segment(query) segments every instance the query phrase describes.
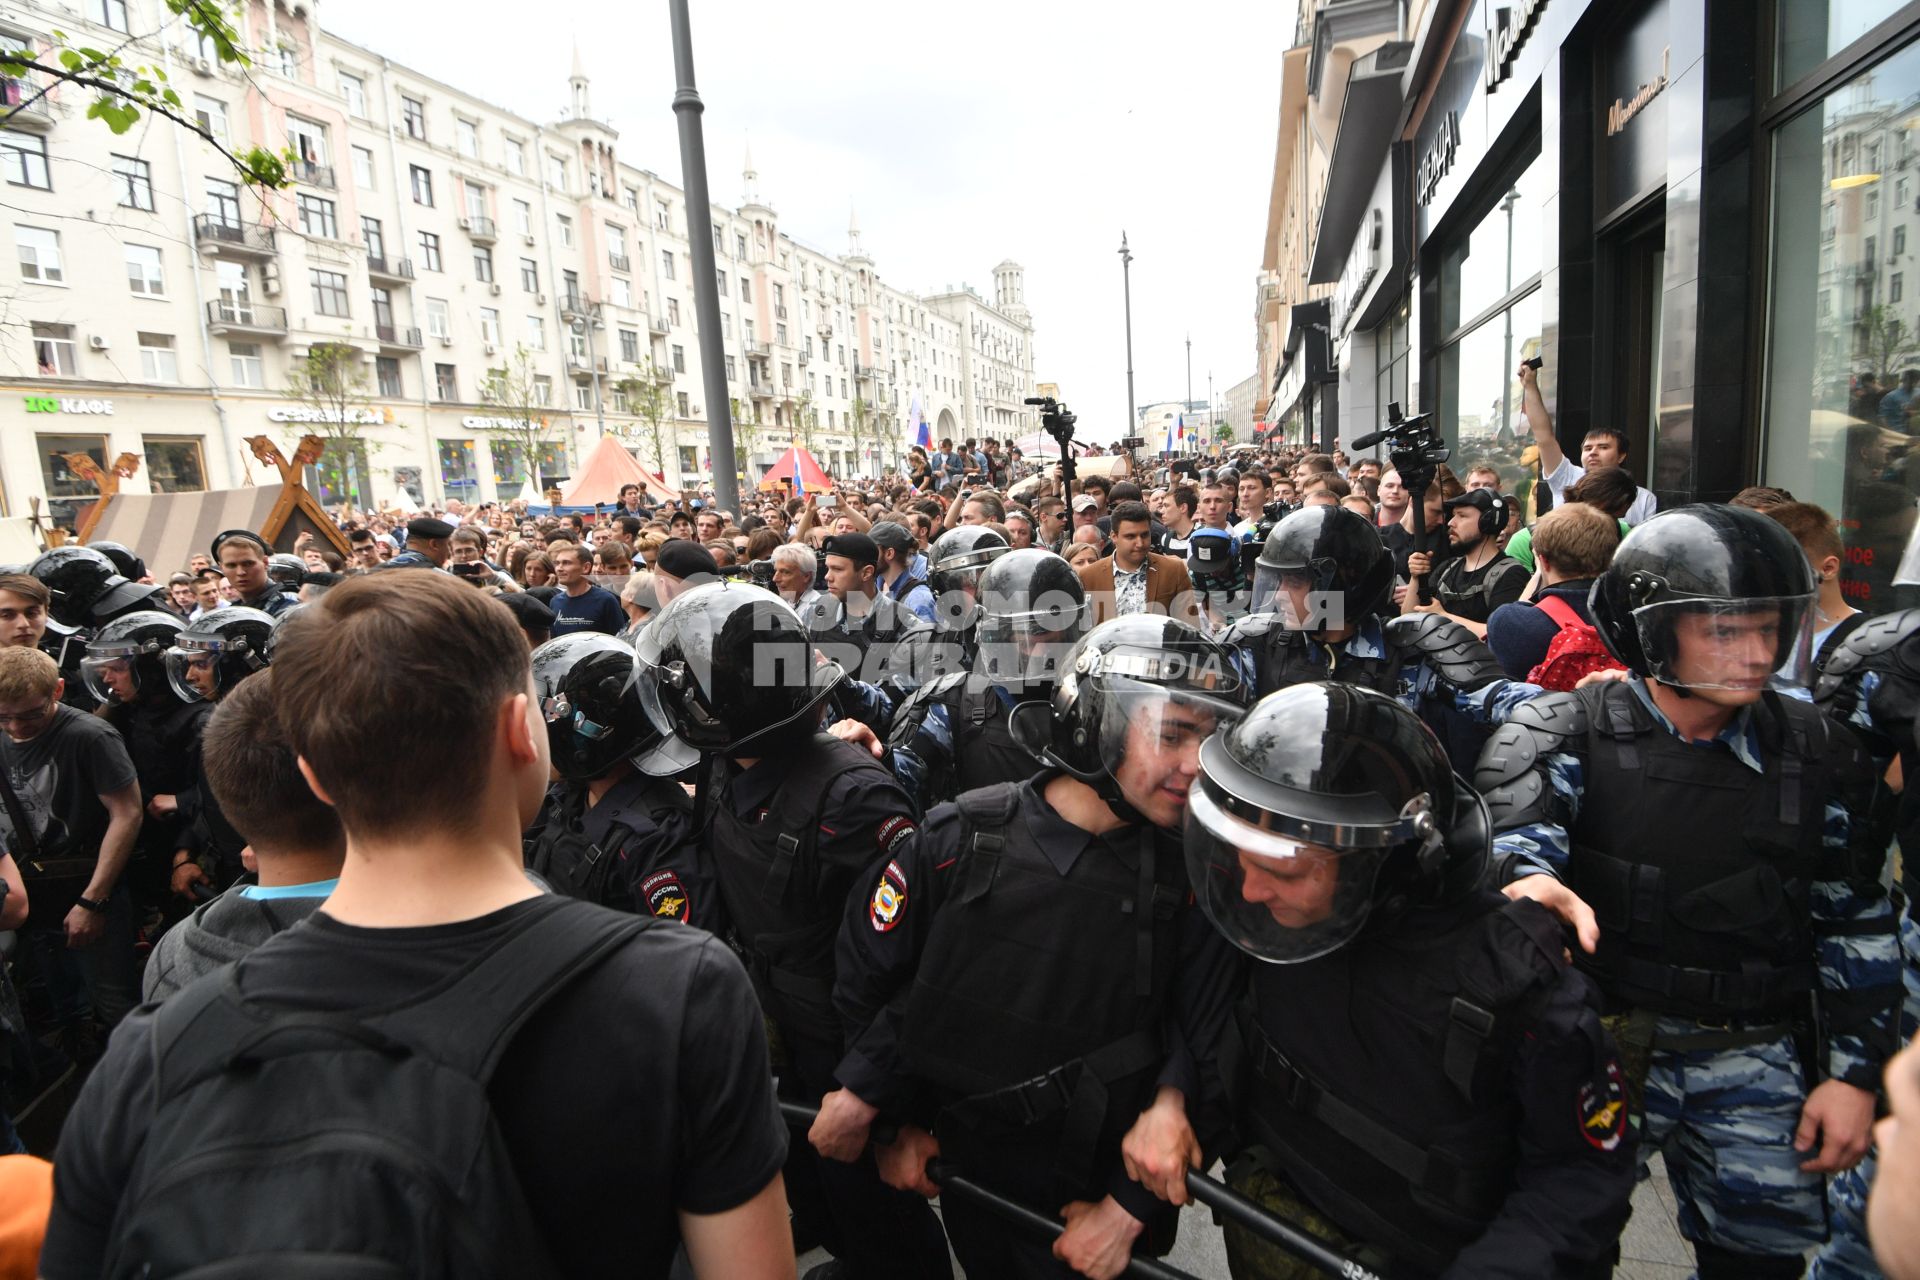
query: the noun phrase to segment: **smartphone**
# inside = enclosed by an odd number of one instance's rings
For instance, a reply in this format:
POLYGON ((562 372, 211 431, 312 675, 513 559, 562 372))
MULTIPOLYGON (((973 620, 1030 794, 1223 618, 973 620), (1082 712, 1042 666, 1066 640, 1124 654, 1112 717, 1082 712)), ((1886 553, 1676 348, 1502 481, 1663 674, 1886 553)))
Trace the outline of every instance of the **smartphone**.
POLYGON ((1537 371, 1543 367, 1544 361, 1542 357, 1536 356, 1523 361, 1523 365, 1531 368, 1537 371))
POLYGON ((819 499, 817 506, 823 508, 830 508, 837 505, 837 498, 832 494, 826 494, 819 499))

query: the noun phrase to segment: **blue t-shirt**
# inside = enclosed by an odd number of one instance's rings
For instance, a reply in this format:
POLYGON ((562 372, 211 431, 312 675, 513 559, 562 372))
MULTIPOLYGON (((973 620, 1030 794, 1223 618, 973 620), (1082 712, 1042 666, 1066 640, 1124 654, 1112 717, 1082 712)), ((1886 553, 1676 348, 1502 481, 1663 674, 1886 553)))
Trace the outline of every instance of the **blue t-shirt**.
POLYGON ((552 637, 594 631, 616 636, 626 625, 627 619, 618 597, 599 585, 589 585, 587 590, 576 596, 562 590, 550 603, 555 619, 551 631, 552 637))

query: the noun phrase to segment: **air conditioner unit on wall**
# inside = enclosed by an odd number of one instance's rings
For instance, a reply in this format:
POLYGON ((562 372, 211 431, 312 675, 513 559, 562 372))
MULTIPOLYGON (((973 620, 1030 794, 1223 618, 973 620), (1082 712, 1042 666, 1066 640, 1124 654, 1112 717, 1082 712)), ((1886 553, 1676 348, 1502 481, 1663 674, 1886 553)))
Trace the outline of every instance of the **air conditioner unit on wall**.
POLYGON ((214 68, 211 60, 205 57, 195 57, 192 61, 192 69, 201 76, 212 76, 214 68))
POLYGON ((485 355, 492 356, 497 354, 497 348, 496 344, 490 342, 485 344, 485 355))
POLYGON ((109 339, 102 335, 92 335, 89 339, 89 345, 92 350, 99 351, 104 351, 109 349, 110 345, 109 339))
POLYGON ((500 296, 502 293, 502 285, 496 282, 490 285, 490 292, 492 296, 500 296))

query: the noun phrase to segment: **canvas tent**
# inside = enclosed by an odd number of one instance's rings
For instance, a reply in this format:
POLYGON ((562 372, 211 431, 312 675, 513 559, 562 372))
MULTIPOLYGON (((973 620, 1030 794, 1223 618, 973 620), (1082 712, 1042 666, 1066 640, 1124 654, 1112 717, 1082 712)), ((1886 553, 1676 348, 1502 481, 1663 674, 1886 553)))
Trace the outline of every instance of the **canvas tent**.
POLYGON ((640 485, 644 493, 656 501, 681 499, 681 494, 667 486, 644 469, 616 436, 602 436, 580 470, 563 492, 560 505, 564 508, 590 508, 597 503, 612 505, 618 501, 620 489, 630 483, 640 485))
POLYGON ((802 482, 807 492, 823 493, 830 492, 833 482, 815 458, 805 449, 793 444, 767 471, 759 483, 760 490, 776 490, 784 483, 791 485, 794 479, 797 458, 802 482))

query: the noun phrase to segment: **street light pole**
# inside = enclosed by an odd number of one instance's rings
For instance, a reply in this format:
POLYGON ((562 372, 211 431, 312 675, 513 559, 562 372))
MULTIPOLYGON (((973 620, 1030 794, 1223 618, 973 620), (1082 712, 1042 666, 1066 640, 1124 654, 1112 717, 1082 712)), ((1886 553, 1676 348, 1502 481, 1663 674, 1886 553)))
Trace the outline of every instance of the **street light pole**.
POLYGON ((720 509, 739 515, 738 490, 734 470, 735 457, 717 290, 715 252, 711 237, 711 213, 701 120, 703 105, 695 85, 688 0, 669 0, 676 82, 673 110, 677 119, 687 205, 687 233, 694 276, 695 313, 698 325, 715 500, 720 509))
MULTIPOLYGON (((1124 229, 1122 243, 1119 250, 1123 265, 1123 294, 1124 298, 1129 419, 1128 434, 1132 434, 1138 424, 1135 402, 1133 359, 1131 341, 1130 285, 1130 266, 1132 259, 1124 229)), ((679 4, 685 0, 677 0, 679 4)))
POLYGON ((1186 386, 1185 399, 1183 403, 1183 413, 1191 410, 1191 350, 1192 346, 1190 332, 1186 339, 1186 386))

